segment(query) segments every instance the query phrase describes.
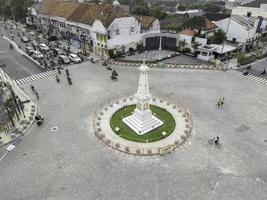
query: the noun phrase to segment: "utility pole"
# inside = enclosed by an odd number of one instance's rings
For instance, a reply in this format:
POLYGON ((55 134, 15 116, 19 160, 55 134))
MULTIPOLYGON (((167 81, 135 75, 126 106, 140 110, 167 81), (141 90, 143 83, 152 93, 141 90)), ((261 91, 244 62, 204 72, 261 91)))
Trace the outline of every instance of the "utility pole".
POLYGON ((13 10, 12 6, 11 9, 10 7, 11 11, 14 22, 16 22, 15 16, 13 10))

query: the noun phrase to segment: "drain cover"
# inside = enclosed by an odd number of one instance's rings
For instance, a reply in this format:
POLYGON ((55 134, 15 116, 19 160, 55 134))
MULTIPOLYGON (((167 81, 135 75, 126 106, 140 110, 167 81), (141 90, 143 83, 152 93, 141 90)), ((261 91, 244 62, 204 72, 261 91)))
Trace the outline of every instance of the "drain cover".
POLYGON ((51 130, 51 132, 54 132, 58 130, 58 127, 52 127, 51 130))

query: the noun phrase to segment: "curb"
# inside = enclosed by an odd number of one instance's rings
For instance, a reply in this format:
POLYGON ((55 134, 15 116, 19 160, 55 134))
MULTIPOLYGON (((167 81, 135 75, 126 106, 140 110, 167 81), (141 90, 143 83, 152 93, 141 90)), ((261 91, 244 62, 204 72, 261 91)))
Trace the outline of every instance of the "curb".
MULTIPOLYGON (((164 66, 160 66, 159 64, 155 64, 151 63, 153 64, 148 64, 149 67, 156 68, 167 68, 184 69, 199 69, 216 70, 227 70, 227 68, 223 67, 215 67, 211 65, 198 65, 180 64, 164 64, 164 66)), ((109 64, 116 65, 132 67, 139 67, 140 65, 140 63, 136 63, 120 62, 111 60, 111 61, 108 62, 109 64)))

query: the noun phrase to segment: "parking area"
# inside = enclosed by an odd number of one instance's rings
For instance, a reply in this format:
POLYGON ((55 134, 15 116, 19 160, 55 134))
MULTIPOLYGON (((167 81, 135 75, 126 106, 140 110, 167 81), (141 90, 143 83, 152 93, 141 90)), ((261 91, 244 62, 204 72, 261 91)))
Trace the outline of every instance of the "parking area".
POLYGON ((48 41, 42 34, 39 34, 33 31, 27 31, 24 27, 6 23, 1 23, 1 33, 11 39, 26 53, 34 59, 38 61, 44 67, 49 69, 53 69, 57 67, 62 65, 77 64, 87 60, 86 56, 83 55, 78 52, 71 51, 69 47, 63 45, 57 40, 52 41, 48 41))

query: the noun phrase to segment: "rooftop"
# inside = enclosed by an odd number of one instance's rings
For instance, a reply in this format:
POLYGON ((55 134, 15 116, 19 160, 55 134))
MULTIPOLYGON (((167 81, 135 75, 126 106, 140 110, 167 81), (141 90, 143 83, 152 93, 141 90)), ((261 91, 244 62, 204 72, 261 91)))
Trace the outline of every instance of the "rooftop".
POLYGON ((80 23, 92 25, 93 22, 97 19, 101 21, 105 27, 107 27, 113 22, 115 18, 128 17, 131 15, 129 13, 118 6, 109 5, 103 4, 80 4, 77 8, 70 16, 68 19, 70 21, 78 22, 80 23))
POLYGON ((218 21, 223 19, 231 17, 230 16, 230 14, 226 14, 216 13, 204 13, 206 14, 202 15, 211 21, 218 21))
POLYGON ((190 28, 200 30, 211 30, 217 27, 216 26, 216 25, 204 16, 195 16, 185 23, 183 25, 184 28, 190 28))
POLYGON ((196 31, 189 29, 185 29, 181 31, 177 34, 179 34, 191 36, 194 36, 198 33, 196 31))
POLYGON ((59 2, 51 11, 50 14, 51 16, 55 16, 59 17, 68 18, 76 9, 79 5, 78 2, 74 2, 62 1, 63 2, 59 2))
POLYGON ((238 23, 239 24, 248 28, 249 29, 253 28, 255 23, 257 19, 258 18, 244 16, 234 15, 230 17, 232 18, 231 19, 238 23))
POLYGON ((138 15, 134 15, 134 17, 139 21, 137 22, 141 23, 141 28, 144 29, 150 28, 149 27, 156 19, 155 17, 151 16, 138 15))

